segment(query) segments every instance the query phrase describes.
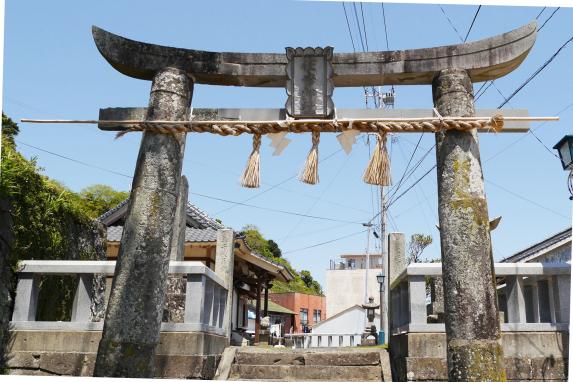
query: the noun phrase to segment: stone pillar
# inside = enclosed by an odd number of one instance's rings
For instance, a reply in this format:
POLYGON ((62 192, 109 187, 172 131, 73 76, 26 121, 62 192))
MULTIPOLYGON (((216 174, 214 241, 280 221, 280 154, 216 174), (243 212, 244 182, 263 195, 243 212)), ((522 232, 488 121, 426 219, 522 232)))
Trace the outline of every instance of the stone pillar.
MULTIPOLYGON (((130 199, 130 203, 124 228, 101 340, 99 345, 94 376, 123 377, 154 377, 155 350, 159 340, 172 238, 179 230, 174 226, 178 200, 185 141, 185 133, 165 134, 144 131, 137 161, 130 199)), ((147 116, 147 120, 187 120, 194 85, 185 72, 171 67, 158 72, 153 79, 147 116)))
POLYGON ((508 315, 507 319, 508 323, 526 323, 526 304, 525 299, 523 278, 520 276, 506 276, 507 300, 507 307, 508 315))
POLYGON ((406 267, 405 248, 405 237, 403 233, 389 233, 387 242, 388 248, 387 256, 388 267, 386 271, 386 280, 387 286, 386 290, 387 296, 393 296, 387 304, 386 316, 384 317, 387 342, 390 342, 391 334, 392 329, 400 325, 400 287, 396 286, 392 292, 390 289, 393 282, 406 267), (392 320, 388 320, 388 317, 392 317, 392 320))
POLYGON ((233 288, 234 258, 234 232, 230 229, 221 229, 217 231, 216 257, 215 260, 215 273, 224 280, 227 286, 228 290, 225 308, 223 328, 224 328, 228 338, 229 340, 231 336, 232 309, 233 305, 233 288))
MULTIPOLYGON (((450 381, 505 381, 503 358, 489 225, 489 219, 480 158, 477 131, 463 132, 451 130, 436 134, 438 205, 443 273, 448 372, 450 381)), ((441 116, 474 116, 474 100, 471 80, 466 71, 458 69, 445 69, 433 79, 433 94, 434 104, 441 116)))
POLYGON ((403 233, 390 233, 388 236, 388 268, 389 266, 387 277, 389 280, 389 286, 397 278, 406 267, 405 246, 405 237, 403 233))
MULTIPOLYGON (((162 322, 180 323, 184 322, 185 310, 185 304, 186 282, 185 275, 179 274, 169 274, 167 281, 163 317, 162 322)), ((176 233, 172 238, 170 254, 170 261, 184 261, 186 217, 188 194, 188 182, 185 176, 182 176, 177 204, 177 213, 175 217, 174 226, 176 229, 176 233)))

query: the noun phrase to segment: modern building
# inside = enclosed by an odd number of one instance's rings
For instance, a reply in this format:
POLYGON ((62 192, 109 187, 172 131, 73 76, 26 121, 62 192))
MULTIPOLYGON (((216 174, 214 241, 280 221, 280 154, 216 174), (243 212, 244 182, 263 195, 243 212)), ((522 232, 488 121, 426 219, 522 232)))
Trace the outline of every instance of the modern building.
MULTIPOLYGON (((235 338, 248 330, 248 314, 249 300, 260 298, 262 302, 261 309, 265 306, 264 301, 268 293, 265 289, 272 280, 289 281, 294 278, 287 268, 251 250, 243 237, 236 235, 234 246, 234 280, 231 328, 235 338)), ((209 269, 215 270, 217 235, 217 230, 225 228, 222 224, 213 219, 195 205, 188 203, 186 207, 186 219, 184 253, 183 261, 202 261, 209 269)), ((125 220, 127 214, 129 199, 127 199, 97 219, 104 224, 107 230, 107 260, 116 260, 117 258, 125 220)), ((184 305, 182 307, 184 290, 168 283, 167 297, 169 310, 164 317, 164 321, 179 322, 183 317, 184 305)), ((106 289, 109 296, 112 278, 108 277, 106 289)), ((261 311, 261 317, 268 313, 261 311)), ((172 253, 172 260, 176 260, 172 253)))
POLYGON ((301 333, 308 329, 312 330, 313 326, 317 324, 326 318, 326 304, 324 296, 313 295, 296 292, 286 292, 282 293, 269 293, 269 300, 296 313, 294 316, 294 324, 292 332, 295 333, 301 333))
POLYGON ((342 254, 339 259, 334 260, 330 260, 330 265, 326 272, 326 283, 325 287, 326 303, 326 317, 329 318, 347 309, 356 305, 361 305, 368 301, 368 297, 373 297, 375 303, 380 304, 380 298, 379 285, 375 276, 383 270, 383 255, 378 253, 376 254, 342 254), (369 266, 367 266, 367 256, 369 259, 369 266))

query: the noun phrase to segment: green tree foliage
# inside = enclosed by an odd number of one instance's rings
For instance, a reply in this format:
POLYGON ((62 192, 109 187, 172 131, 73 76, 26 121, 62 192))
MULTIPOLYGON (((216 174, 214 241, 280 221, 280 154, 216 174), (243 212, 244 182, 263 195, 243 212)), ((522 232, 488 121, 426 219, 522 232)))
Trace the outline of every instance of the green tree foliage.
POLYGON ((288 283, 277 281, 273 281, 273 286, 271 290, 274 292, 297 292, 318 295, 323 295, 323 291, 321 286, 317 281, 313 279, 309 271, 304 270, 299 274, 292 266, 289 261, 282 257, 282 253, 277 243, 272 240, 266 240, 255 225, 245 225, 242 232, 249 247, 255 252, 269 258, 275 262, 285 266, 293 275, 295 279, 288 283))
POLYGON ((79 195, 82 200, 83 207, 86 213, 90 218, 94 219, 117 205, 124 200, 129 197, 129 192, 117 191, 110 186, 99 184, 98 184, 87 187, 80 191, 79 195))
POLYGON ((418 263, 422 261, 421 256, 425 248, 430 245, 434 241, 430 235, 416 234, 412 234, 408 247, 408 264, 413 263, 418 263))
MULTIPOLYGON (((31 259, 44 260, 71 259, 92 259, 94 253, 78 253, 78 236, 83 232, 91 232, 93 218, 123 195, 101 185, 90 187, 78 194, 71 191, 59 183, 41 174, 42 169, 38 166, 35 159, 27 160, 17 151, 14 138, 19 132, 18 126, 9 118, 2 114, 2 153, 0 165, 0 198, 9 200, 12 208, 13 231, 14 239, 11 260, 12 267, 16 269, 18 261, 31 259)), ((75 290, 76 278, 70 277, 47 277, 42 280, 40 289, 38 319, 51 320, 69 320, 71 304, 75 290)))

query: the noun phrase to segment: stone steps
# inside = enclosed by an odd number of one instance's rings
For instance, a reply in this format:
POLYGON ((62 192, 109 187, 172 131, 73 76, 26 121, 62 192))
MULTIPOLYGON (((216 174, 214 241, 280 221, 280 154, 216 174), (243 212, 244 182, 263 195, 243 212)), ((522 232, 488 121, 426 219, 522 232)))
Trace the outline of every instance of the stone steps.
MULTIPOLYGON (((283 380, 332 381, 383 381, 383 369, 388 369, 382 365, 388 359, 386 351, 382 349, 371 350, 355 349, 270 349, 244 348, 236 348, 235 352, 229 354, 229 358, 233 360, 227 375, 229 380, 255 380, 278 381, 283 380)), ((391 376, 387 375, 385 380, 391 380, 391 376)))
POLYGON ((279 380, 320 380, 324 381, 328 380, 335 381, 351 380, 356 381, 381 381, 381 370, 380 366, 335 366, 313 365, 246 365, 234 364, 231 369, 230 379, 235 379, 266 380, 270 379, 279 380))

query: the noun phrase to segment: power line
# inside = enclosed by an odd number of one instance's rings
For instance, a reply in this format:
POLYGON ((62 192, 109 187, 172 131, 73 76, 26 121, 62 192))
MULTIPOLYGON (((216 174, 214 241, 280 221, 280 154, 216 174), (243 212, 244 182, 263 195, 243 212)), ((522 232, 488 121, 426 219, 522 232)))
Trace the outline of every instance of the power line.
POLYGON ((389 41, 388 37, 387 24, 386 20, 384 3, 382 1, 381 5, 383 18, 385 35, 386 47, 387 50, 389 50, 389 41))
POLYGON ((366 51, 364 41, 362 34, 362 29, 361 31, 360 23, 355 2, 353 2, 353 7, 358 30, 362 49, 364 52, 366 51))
POLYGON ((538 207, 543 209, 556 215, 564 218, 570 221, 570 217, 564 215, 559 212, 555 211, 540 204, 527 198, 512 191, 504 187, 489 180, 485 180, 485 183, 486 182, 493 185, 506 192, 518 198, 528 202, 538 207))
POLYGON ((553 12, 538 29, 537 32, 540 32, 541 30, 551 19, 560 8, 561 7, 557 7, 553 12))
POLYGON ((358 232, 357 232, 347 235, 316 244, 305 247, 283 252, 283 254, 287 254, 297 252, 304 250, 309 249, 328 244, 334 242, 338 241, 361 234, 367 231, 368 230, 363 230, 358 232))
POLYGON ((354 41, 352 34, 350 25, 346 9, 345 4, 343 1, 342 4, 344 11, 346 21, 348 29, 349 34, 351 41, 354 53, 356 53, 356 51, 354 41))
POLYGON ((449 24, 456 33, 461 41, 463 41, 463 38, 455 26, 450 18, 445 11, 441 5, 439 5, 439 7, 446 18, 449 24))
POLYGON ((73 158, 62 155, 45 149, 29 144, 17 139, 14 140, 19 144, 30 147, 39 151, 47 153, 58 157, 64 159, 80 164, 84 166, 96 169, 116 175, 128 178, 133 179, 133 176, 125 174, 109 169, 78 160, 73 158))
POLYGON ((532 81, 539 73, 553 61, 570 42, 573 41, 573 35, 542 65, 523 83, 503 102, 497 107, 500 109, 525 87, 528 83, 532 81))
MULTIPOLYGON (((188 192, 191 194, 202 197, 215 200, 258 209, 297 216, 301 216, 314 219, 330 221, 351 224, 362 224, 362 222, 351 221, 318 216, 313 215, 309 215, 291 211, 281 210, 265 207, 247 204, 242 202, 233 201, 192 192, 188 192)), ((134 177, 132 176, 102 167, 85 162, 66 156, 28 144, 19 140, 14 140, 18 143, 35 149, 82 165, 124 177, 132 179, 134 177)))
POLYGON ((537 21, 541 15, 546 9, 548 7, 543 7, 543 8, 535 18, 537 21))
MULTIPOLYGON (((523 139, 527 136, 527 134, 523 134, 525 135, 522 135, 511 143, 509 144, 499 151, 485 160, 484 162, 487 162, 493 159, 509 149, 511 147, 523 139)), ((556 115, 559 116, 572 107, 573 107, 573 102, 572 102, 566 106, 558 112, 557 111, 556 115)), ((529 130, 529 132, 532 132, 537 130, 543 126, 547 123, 547 121, 542 123, 538 126, 533 129, 529 130)))
POLYGON ((300 216, 320 220, 330 221, 343 223, 356 224, 362 224, 362 222, 352 221, 318 216, 305 214, 291 211, 276 209, 254 205, 226 199, 215 197, 194 192, 189 191, 189 194, 209 199, 248 207, 273 212, 286 214, 296 216, 300 216))
POLYGON ((366 51, 369 51, 369 46, 367 36, 366 25, 364 17, 363 7, 363 3, 362 2, 360 3, 362 22, 363 28, 365 41, 366 45, 366 51))
POLYGON ((483 5, 479 5, 476 11, 472 21, 469 28, 468 29, 467 33, 463 41, 466 42, 471 31, 482 6, 483 5))

